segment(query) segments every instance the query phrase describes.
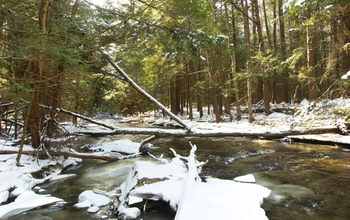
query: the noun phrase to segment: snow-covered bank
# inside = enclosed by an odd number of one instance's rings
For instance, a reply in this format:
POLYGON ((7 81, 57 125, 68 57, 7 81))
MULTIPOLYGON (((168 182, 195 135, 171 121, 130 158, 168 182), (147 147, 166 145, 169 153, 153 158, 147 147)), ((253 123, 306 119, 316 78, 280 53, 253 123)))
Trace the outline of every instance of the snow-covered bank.
MULTIPOLYGON (((71 158, 57 157, 53 159, 37 159, 36 157, 29 155, 22 155, 20 162, 20 166, 16 165, 16 160, 17 154, 7 154, 3 155, 0 155, 0 208, 0 219, 4 219, 9 217, 34 208, 58 202, 64 202, 60 199, 49 195, 38 195, 33 191, 33 187, 46 181, 51 181, 59 179, 72 177, 72 175, 61 174, 62 168, 81 162, 81 159, 77 158, 71 158), (39 178, 35 178, 34 174, 38 174, 36 176, 42 176, 39 178), (13 202, 7 202, 13 200, 13 202)), ((0 150, 4 150, 18 148, 10 146, 12 142, 7 142, 3 140, 0 140, 0 150)), ((29 146, 24 146, 24 150, 34 150, 29 146)))
MULTIPOLYGON (((216 219, 219 211, 242 219, 241 215, 249 219, 249 213, 260 213, 253 219, 266 218, 260 206, 262 199, 267 196, 267 190, 253 183, 252 178, 248 181, 240 178, 234 180, 221 180, 209 178, 203 181, 188 181, 188 187, 184 187, 188 174, 188 169, 179 158, 175 160, 169 164, 157 165, 151 163, 137 162, 134 170, 138 170, 137 177, 146 182, 148 185, 139 185, 131 191, 126 204, 131 205, 139 202, 143 199, 150 199, 149 195, 153 195, 152 199, 160 199, 170 202, 178 212, 178 219, 182 219, 181 213, 185 213, 194 212, 201 216, 201 210, 222 210, 211 213, 206 213, 205 216, 215 215, 216 219), (227 204, 237 204, 237 208, 240 204, 255 204, 255 206, 243 206, 247 208, 240 208, 241 212, 237 211, 230 213, 232 206, 224 206, 227 204), (148 173, 143 174, 143 170, 152 170, 152 176, 148 173), (218 199, 217 195, 229 196, 229 198, 218 199), (214 201, 216 198, 217 204, 210 204, 210 200, 214 201), (157 183, 149 180, 157 179, 157 183), (175 171, 170 171, 176 165, 175 171), (168 188, 173 189, 170 193, 168 188), (230 200, 236 198, 240 200, 230 200), (161 175, 158 173, 167 173, 161 175), (251 183, 243 183, 246 181, 251 183)), ((294 116, 289 114, 275 112, 267 116, 256 112, 254 124, 249 124, 246 118, 239 122, 223 122, 217 124, 205 119, 208 115, 201 119, 195 118, 192 122, 184 114, 183 119, 193 128, 191 132, 203 135, 212 132, 234 135, 231 131, 244 132, 251 132, 251 134, 284 134, 285 131, 301 129, 324 128, 328 126, 336 126, 338 119, 346 119, 345 111, 339 109, 339 104, 336 109, 332 103, 326 107, 309 103, 307 107, 297 110, 294 116)), ((22 155, 22 163, 24 167, 15 166, 16 153, 7 155, 0 155, 0 179, 6 178, 7 182, 0 181, 0 201, 4 202, 10 197, 20 196, 32 191, 33 186, 47 180, 66 176, 60 174, 61 167, 78 162, 72 158, 65 160, 61 157, 54 160, 39 160, 39 164, 33 156, 22 155), (46 172, 43 178, 33 177, 32 173, 36 173, 44 167, 50 166, 50 173, 46 172)), ((89 150, 102 151, 94 153, 99 154, 111 153, 119 157, 118 152, 137 155, 140 144, 126 139, 116 141, 114 137, 105 137, 105 142, 100 145, 95 145, 89 150)), ((22 210, 20 206, 25 210, 30 207, 21 204, 22 198, 18 197, 14 203, 0 205, 0 210, 13 210, 3 216, 11 215, 22 210)), ((89 212, 96 212, 99 208, 94 194, 89 194, 89 200, 88 205, 79 207, 87 207, 89 212)), ((135 208, 121 208, 119 212, 129 216, 137 216, 141 211, 135 208)), ((186 135, 186 131, 179 129, 158 129, 165 134, 165 130, 171 133, 182 133, 186 135)), ((0 149, 19 149, 11 146, 10 142, 6 143, 1 141, 0 149)), ((133 127, 124 129, 139 134, 147 129, 133 127)), ((168 118, 155 118, 154 120, 160 120, 171 122, 168 118)), ((87 126, 87 130, 95 131, 96 127, 87 126)), ((125 135, 119 135, 118 138, 125 138, 125 135)), ((42 200, 53 201, 53 198, 47 199, 42 200)), ((25 149, 32 150, 28 145, 25 149)), ((349 108, 345 104, 342 108, 349 108)), ((36 197, 32 195, 34 202, 36 197)), ((151 116, 148 121, 151 122, 151 116)), ((29 203, 36 204, 36 202, 29 203)))
MULTIPOLYGON (((222 117, 223 122, 215 123, 215 115, 211 114, 204 114, 202 118, 199 118, 199 113, 194 107, 193 114, 193 119, 189 121, 189 116, 185 110, 183 115, 179 117, 187 124, 191 127, 191 135, 204 137, 207 136, 245 136, 269 138, 269 139, 280 138, 293 135, 296 140, 296 135, 303 135, 299 140, 312 139, 319 136, 314 134, 335 133, 348 134, 350 131, 349 115, 350 109, 350 99, 339 98, 332 100, 320 100, 316 102, 311 102, 304 100, 300 103, 295 103, 291 104, 287 103, 274 104, 270 103, 272 113, 266 116, 263 112, 263 106, 255 105, 255 110, 253 123, 248 123, 248 115, 244 106, 241 106, 242 114, 242 120, 238 121, 234 119, 230 122, 224 114, 222 117), (312 134, 309 138, 305 134, 312 134)), ((158 126, 171 127, 179 127, 179 124, 160 113, 148 112, 147 117, 141 116, 128 118, 123 121, 131 121, 139 119, 143 122, 158 126)), ((159 135, 186 136, 189 132, 177 129, 149 130, 145 128, 131 128, 125 129, 121 128, 119 132, 135 133, 159 135)), ((335 143, 350 144, 350 140, 343 135, 338 135, 336 139, 333 136, 328 138, 324 135, 316 139, 321 139, 325 143, 335 143)), ((234 107, 231 112, 233 116, 237 113, 234 107)), ((204 113, 207 113, 207 108, 204 108, 204 113)))
POLYGON ((39 195, 32 191, 26 191, 21 194, 11 203, 5 205, 1 205, 0 208, 0 219, 6 219, 10 217, 21 213, 35 208, 55 203, 60 202, 64 202, 63 200, 49 195, 39 195))
POLYGON ((175 158, 170 162, 160 165, 156 165, 151 162, 136 162, 130 172, 128 178, 121 186, 122 194, 120 198, 121 204, 118 209, 119 217, 123 219, 133 219, 137 217, 137 213, 141 213, 134 207, 130 208, 129 206, 147 200, 164 201, 168 202, 171 208, 176 211, 175 220, 198 219, 198 220, 227 219, 243 219, 252 220, 267 219, 265 212, 260 206, 263 202, 263 199, 268 197, 271 191, 265 187, 255 184, 252 175, 236 178, 236 180, 222 180, 208 177, 204 183, 198 175, 203 164, 197 161, 194 154, 196 148, 194 145, 189 156, 185 157, 175 154, 175 158))

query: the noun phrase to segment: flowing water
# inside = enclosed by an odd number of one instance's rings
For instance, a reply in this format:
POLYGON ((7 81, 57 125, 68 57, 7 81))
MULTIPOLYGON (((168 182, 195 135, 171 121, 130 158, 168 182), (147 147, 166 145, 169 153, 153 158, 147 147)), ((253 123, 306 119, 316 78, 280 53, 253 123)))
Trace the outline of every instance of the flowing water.
MULTIPOLYGON (((318 145, 299 143, 288 143, 276 141, 263 141, 245 138, 226 137, 228 138, 161 138, 152 142, 153 146, 150 152, 159 158, 163 153, 165 158, 169 159, 173 157, 169 148, 175 149, 178 154, 188 155, 190 150, 190 142, 197 145, 197 152, 198 160, 202 161, 209 160, 208 164, 204 166, 201 174, 204 179, 208 176, 226 179, 233 179, 234 177, 251 173, 256 177, 257 183, 266 186, 272 190, 270 197, 264 200, 263 207, 269 220, 291 219, 306 220, 310 219, 327 220, 338 220, 350 219, 350 166, 350 151, 346 148, 323 145, 318 145)), ((142 156, 134 158, 108 163, 96 160, 85 160, 79 168, 65 171, 69 173, 75 173, 78 177, 41 186, 49 193, 65 200, 67 204, 62 207, 50 207, 27 212, 26 215, 20 215, 10 219, 52 219, 56 220, 71 219, 79 220, 100 219, 99 214, 89 214, 84 210, 79 210, 72 207, 80 193, 85 190, 99 189, 107 191, 112 195, 118 195, 117 189, 126 178, 129 170, 133 163, 140 160, 155 161, 148 156, 142 156)), ((137 143, 148 136, 117 135, 112 137, 94 138, 84 137, 74 143, 78 149, 85 144, 103 143, 118 139, 128 138, 137 143)), ((149 220, 173 220, 174 214, 163 208, 148 209, 146 213, 142 214, 138 219, 149 220)))

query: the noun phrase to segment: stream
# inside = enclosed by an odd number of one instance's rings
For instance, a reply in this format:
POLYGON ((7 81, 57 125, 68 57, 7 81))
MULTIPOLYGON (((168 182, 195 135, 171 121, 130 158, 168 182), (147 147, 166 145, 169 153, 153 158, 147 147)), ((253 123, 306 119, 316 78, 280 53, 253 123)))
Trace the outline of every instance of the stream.
MULTIPOLYGON (((265 186, 272 190, 270 197, 264 200, 262 207, 266 212, 267 217, 271 220, 290 219, 306 220, 311 219, 325 220, 350 219, 350 198, 348 194, 350 190, 350 150, 346 148, 324 145, 319 145, 300 143, 290 143, 275 141, 266 141, 247 138, 225 137, 227 138, 163 138, 152 141, 153 146, 149 151, 158 158, 164 153, 164 158, 169 159, 174 158, 169 148, 173 148, 178 154, 188 155, 191 148, 189 142, 198 146, 196 154, 199 161, 209 160, 208 164, 204 166, 201 175, 204 180, 208 176, 224 179, 233 179, 234 177, 251 173, 255 176, 258 184, 265 186)), ((85 190, 99 189, 107 191, 111 195, 118 195, 118 187, 124 182, 133 163, 140 160, 151 161, 156 161, 148 156, 139 156, 139 157, 107 163, 99 160, 84 160, 82 164, 77 167, 66 170, 65 173, 74 173, 78 175, 73 178, 40 185, 48 193, 65 200, 67 204, 62 207, 50 207, 29 211, 24 215, 20 215, 10 218, 11 220, 28 219, 48 219, 61 220, 72 219, 79 220, 100 219, 99 214, 89 214, 84 210, 80 210, 72 207, 76 202, 78 195, 85 190)), ((141 135, 116 135, 102 138, 81 137, 72 144, 78 151, 84 144, 99 144, 127 138, 135 142, 139 142, 149 136, 141 135)), ((150 204, 146 211, 137 219, 148 220, 169 220, 174 218, 174 213, 170 212, 165 206, 157 206, 150 204)))

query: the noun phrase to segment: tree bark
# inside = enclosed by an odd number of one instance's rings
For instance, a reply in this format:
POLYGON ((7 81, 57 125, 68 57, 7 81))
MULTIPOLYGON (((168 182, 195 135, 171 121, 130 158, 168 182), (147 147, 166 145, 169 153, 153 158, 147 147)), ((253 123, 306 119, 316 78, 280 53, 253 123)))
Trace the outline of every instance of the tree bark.
MULTIPOLYGON (((278 7, 279 23, 280 29, 279 27, 280 32, 281 50, 281 55, 282 61, 283 63, 286 59, 286 49, 285 30, 284 26, 283 7, 283 0, 278 0, 278 7)), ((289 79, 288 70, 287 68, 283 68, 282 71, 282 80, 283 84, 282 91, 282 100, 287 103, 291 102, 290 101, 289 96, 289 79)))
MULTIPOLYGON (((262 64, 262 71, 264 74, 263 78, 262 76, 263 84, 263 97, 264 103, 265 115, 269 115, 270 111, 270 102, 269 85, 268 80, 267 73, 262 64)), ((260 24, 259 10, 258 1, 256 0, 254 0, 252 1, 255 7, 256 27, 257 27, 259 44, 259 50, 262 54, 262 56, 265 56, 265 48, 262 33, 261 22, 260 24)))
POLYGON ((281 130, 277 131, 272 129, 267 129, 262 131, 261 129, 236 129, 220 132, 213 130, 193 130, 189 132, 184 130, 174 129, 143 128, 119 128, 113 131, 105 131, 89 132, 90 131, 79 132, 82 134, 89 135, 93 137, 97 137, 109 135, 124 134, 147 135, 154 135, 159 138, 162 137, 225 137, 229 136, 240 137, 245 137, 260 138, 271 139, 282 138, 291 135, 311 134, 334 133, 339 133, 339 130, 337 126, 331 126, 327 127, 311 128, 307 129, 303 128, 291 130, 281 130))
POLYGON ((179 90, 178 79, 177 81, 178 76, 173 76, 170 80, 170 98, 171 112, 176 115, 180 113, 180 103, 179 90))
MULTIPOLYGON (((278 97, 277 96, 277 72, 275 68, 273 71, 272 88, 272 102, 277 101, 278 97)), ((273 23, 273 51, 275 58, 277 54, 277 26, 276 22, 274 22, 273 23)), ((273 6, 273 15, 274 21, 276 21, 277 17, 276 8, 276 1, 274 1, 272 2, 273 6)), ((277 65, 276 63, 275 65, 277 65)))
POLYGON ((344 0, 343 0, 339 6, 340 11, 340 15, 341 27, 340 26, 342 42, 343 46, 342 51, 342 74, 346 74, 350 69, 350 3, 344 0))
POLYGON ((269 48, 273 49, 272 48, 272 44, 270 34, 268 22, 267 15, 266 11, 265 0, 262 0, 263 6, 264 17, 266 30, 268 40, 268 44, 269 48))
MULTIPOLYGON (((230 55, 231 59, 231 67, 232 75, 234 78, 234 87, 236 102, 237 116, 236 114, 237 121, 241 121, 240 100, 238 84, 238 81, 236 69, 237 68, 236 61, 236 57, 235 52, 234 52, 232 47, 236 46, 235 45, 235 44, 232 45, 231 33, 231 29, 229 23, 229 18, 228 14, 227 3, 225 3, 224 6, 225 6, 225 10, 226 26, 228 34, 228 51, 230 55)), ((230 109, 229 102, 227 104, 230 117, 231 118, 232 118, 230 109)))
MULTIPOLYGON (((252 108, 253 96, 252 92, 253 93, 252 77, 250 72, 251 66, 251 57, 250 38, 250 34, 248 17, 247 16, 243 16, 244 28, 244 33, 246 46, 247 54, 247 62, 246 67, 247 65, 247 70, 249 74, 247 81, 247 87, 248 107, 248 119, 249 123, 252 123, 253 119, 252 108)), ((247 15, 248 13, 248 7, 247 0, 242 0, 241 2, 242 8, 247 15)))
MULTIPOLYGON (((312 101, 315 99, 315 92, 316 88, 315 84, 314 69, 313 50, 312 36, 313 37, 312 29, 311 25, 308 25, 307 28, 306 32, 307 44, 307 61, 308 73, 309 93, 309 100, 312 101)), ((311 10, 309 9, 307 9, 306 16, 307 20, 311 18, 311 10)))

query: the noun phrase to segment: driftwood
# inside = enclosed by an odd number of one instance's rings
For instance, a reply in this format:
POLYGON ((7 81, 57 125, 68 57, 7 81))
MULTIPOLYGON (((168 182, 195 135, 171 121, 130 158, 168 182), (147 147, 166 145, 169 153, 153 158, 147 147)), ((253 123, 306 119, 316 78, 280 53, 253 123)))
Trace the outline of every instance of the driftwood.
POLYGON ((330 127, 306 128, 302 129, 284 130, 277 131, 274 129, 266 129, 262 130, 260 129, 240 129, 224 131, 206 130, 192 129, 192 131, 188 131, 177 129, 168 129, 146 128, 119 128, 112 131, 108 131, 88 132, 90 131, 79 132, 82 134, 89 135, 95 137, 108 135, 123 134, 131 134, 150 135, 154 135, 158 137, 172 136, 173 137, 184 137, 188 136, 199 137, 222 137, 226 136, 245 137, 251 137, 258 138, 262 137, 268 139, 273 139, 282 138, 291 135, 311 134, 334 133, 339 133, 338 127, 334 126, 328 126, 330 127))
MULTIPOLYGON (((115 154, 104 155, 100 155, 87 153, 81 153, 74 151, 66 152, 68 151, 57 151, 47 150, 47 152, 42 151, 30 150, 24 150, 23 149, 22 154, 37 156, 36 155, 40 156, 47 157, 47 153, 50 155, 53 156, 59 156, 72 157, 86 159, 97 159, 104 160, 110 162, 110 161, 114 161, 125 158, 115 154)), ((17 154, 19 150, 0 150, 0 154, 17 154)))

